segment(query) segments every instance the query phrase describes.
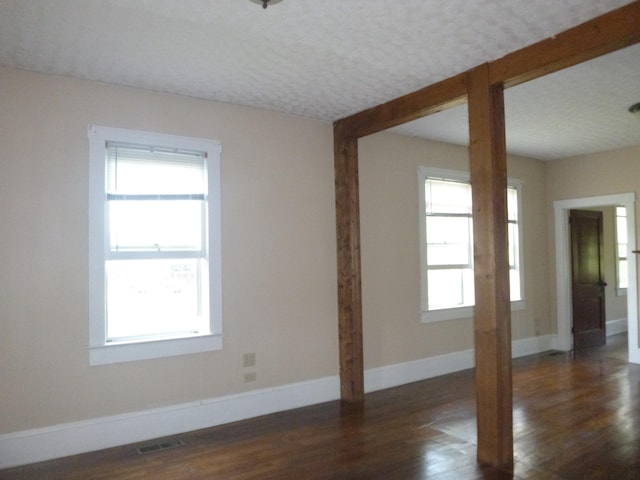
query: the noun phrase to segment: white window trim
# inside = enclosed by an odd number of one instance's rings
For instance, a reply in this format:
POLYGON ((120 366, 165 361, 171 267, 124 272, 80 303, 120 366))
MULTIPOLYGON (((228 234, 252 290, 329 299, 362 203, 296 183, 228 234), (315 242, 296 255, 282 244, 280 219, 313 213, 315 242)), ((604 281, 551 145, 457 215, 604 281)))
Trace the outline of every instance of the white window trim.
POLYGON ((222 349, 221 209, 220 186, 220 143, 211 140, 91 125, 88 129, 90 151, 89 174, 89 353, 90 365, 100 365, 196 353, 222 349), (174 148, 207 152, 208 185, 209 253, 210 322, 209 334, 139 342, 107 344, 105 318, 105 227, 105 146, 107 141, 169 146, 174 148))
MULTIPOLYGON (((420 318, 422 323, 429 323, 455 319, 470 318, 475 314, 473 306, 458 307, 433 310, 429 310, 428 306, 427 289, 428 282, 427 280, 428 272, 425 267, 427 256, 425 206, 425 179, 430 178, 438 178, 469 183, 471 175, 467 172, 436 168, 432 167, 418 166, 419 196, 420 205, 418 221, 420 249, 419 253, 420 265, 420 318)), ((523 181, 513 178, 508 178, 507 183, 509 187, 515 187, 518 191, 518 224, 519 246, 519 267, 521 300, 511 302, 511 311, 525 310, 525 290, 523 260, 523 240, 522 201, 522 189, 523 181)))

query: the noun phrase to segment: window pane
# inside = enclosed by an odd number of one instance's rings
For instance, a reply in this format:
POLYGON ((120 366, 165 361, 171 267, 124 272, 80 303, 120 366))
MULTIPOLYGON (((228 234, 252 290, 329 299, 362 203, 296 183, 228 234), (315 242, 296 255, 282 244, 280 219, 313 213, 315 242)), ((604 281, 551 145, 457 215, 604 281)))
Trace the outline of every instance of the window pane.
POLYGON ((471 188, 469 184, 440 180, 428 179, 425 183, 425 197, 426 213, 442 213, 465 214, 471 214, 471 188))
POLYGON ((521 290, 521 282, 520 275, 518 271, 514 269, 509 269, 510 289, 510 301, 518 301, 522 299, 521 290))
POLYGON ((468 245, 427 245, 427 254, 429 261, 429 265, 433 266, 454 265, 469 265, 468 245))
POLYGON ((112 251, 164 251, 187 250, 198 251, 202 249, 203 225, 203 201, 193 200, 115 200, 109 202, 109 223, 111 247, 112 251))
POLYGON ((516 268, 519 262, 518 239, 518 224, 508 223, 508 241, 509 263, 510 268, 516 268))
POLYGON ((473 272, 471 269, 445 269, 441 270, 429 270, 428 275, 428 293, 429 309, 434 310, 446 308, 452 308, 473 305, 474 301, 473 272))
POLYGON ((616 230, 617 239, 618 243, 628 243, 627 236, 627 228, 626 217, 616 217, 616 224, 617 232, 616 230))
POLYGON ((619 283, 618 288, 628 288, 628 264, 627 260, 620 260, 618 263, 618 279, 619 283))
POLYGON ((516 221, 517 223, 518 217, 518 201, 517 196, 518 192, 516 188, 508 187, 507 190, 507 198, 508 220, 511 221, 516 221))
POLYGON ((207 286, 204 285, 202 271, 206 272, 206 261, 198 259, 164 260, 122 260, 106 262, 107 278, 107 339, 120 339, 134 337, 144 337, 202 331, 208 303, 207 286))
POLYGON ((619 244, 617 245, 618 253, 618 257, 625 258, 627 257, 627 245, 626 243, 624 244, 619 244))
POLYGON ((429 216, 426 220, 427 238, 427 257, 429 265, 471 265, 471 249, 470 245, 471 239, 471 219, 466 217, 433 217, 429 216))

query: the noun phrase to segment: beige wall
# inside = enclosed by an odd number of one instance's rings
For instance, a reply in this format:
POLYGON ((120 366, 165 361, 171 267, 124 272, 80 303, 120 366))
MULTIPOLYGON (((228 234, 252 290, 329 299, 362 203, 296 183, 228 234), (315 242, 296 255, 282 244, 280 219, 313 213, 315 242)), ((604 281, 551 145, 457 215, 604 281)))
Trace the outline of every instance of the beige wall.
POLYGON ((214 397, 249 390, 338 374, 334 192, 332 133, 330 124, 253 109, 52 76, 0 69, 0 250, 2 270, 0 282, 0 433, 4 433, 214 397), (88 123, 221 140, 224 347, 221 351, 155 360, 90 367, 86 347, 88 340, 88 123), (244 385, 241 363, 244 352, 256 352, 258 382, 244 385))
POLYGON ((547 162, 547 194, 550 201, 570 199, 633 192, 640 193, 640 147, 631 147, 611 151, 547 162))
MULTIPOLYGON (((611 151, 553 161, 546 164, 547 180, 548 219, 549 225, 553 225, 553 201, 575 199, 614 194, 635 193, 636 198, 640 198, 640 147, 630 147, 611 151)), ((552 305, 556 304, 555 251, 554 229, 550 227, 548 236, 550 261, 549 278, 552 305)), ((606 300, 612 305, 607 310, 607 320, 613 320, 623 317, 618 317, 624 307, 619 302, 626 302, 625 297, 614 298, 616 292, 610 292, 608 287, 606 300)), ((555 326, 556 316, 555 306, 552 312, 552 321, 555 326)), ((638 234, 638 224, 636 220, 636 239, 638 234)), ((631 251, 637 246, 630 246, 631 251)), ((608 281, 610 286, 614 281, 608 281)))
MULTIPOLYGON (((420 323, 418 214, 418 178, 417 167, 421 165, 458 170, 468 170, 467 148, 382 133, 359 140, 360 172, 365 366, 368 368, 473 348, 473 330, 472 319, 451 320, 426 324, 420 323)), ((546 242, 545 179, 544 162, 521 158, 509 158, 508 175, 523 181, 523 235, 525 286, 525 310, 512 313, 512 335, 515 340, 550 333, 548 293, 548 255, 546 242)))
MULTIPOLYGON (((330 124, 260 110, 78 80, 0 68, 0 246, 2 269, 0 282, 0 434, 193 401, 268 387, 338 375, 335 227, 332 132, 330 124), (88 359, 88 183, 88 123, 215 139, 222 143, 222 206, 224 347, 221 351, 162 359, 90 367, 88 359), (256 352, 257 383, 243 384, 242 353, 256 352)), ((465 148, 380 133, 361 140, 362 236, 365 365, 370 368, 473 348, 471 319, 422 324, 419 320, 418 205, 417 165, 464 169, 468 162, 465 148)), ((526 310, 513 313, 513 335, 516 340, 549 333, 548 270, 546 235, 544 191, 545 169, 541 162, 512 157, 508 174, 523 180, 526 310)))

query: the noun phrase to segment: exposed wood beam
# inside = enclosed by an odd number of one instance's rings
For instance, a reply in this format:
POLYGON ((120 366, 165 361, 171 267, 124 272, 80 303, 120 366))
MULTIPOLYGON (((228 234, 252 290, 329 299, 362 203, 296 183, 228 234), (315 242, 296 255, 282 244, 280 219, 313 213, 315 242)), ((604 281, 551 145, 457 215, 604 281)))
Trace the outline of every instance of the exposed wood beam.
POLYGON ((349 136, 359 138, 388 129, 433 113, 465 103, 466 99, 466 74, 461 74, 452 77, 391 101, 355 114, 338 121, 344 133, 349 136))
POLYGON ((470 105, 472 180, 475 186, 474 201, 483 212, 473 213, 484 217, 478 224, 481 245, 476 250, 481 273, 476 275, 476 301, 481 300, 475 316, 476 346, 476 366, 479 376, 478 407, 478 460, 496 465, 507 465, 513 460, 512 431, 511 353, 508 272, 504 265, 506 219, 500 194, 506 184, 506 168, 502 164, 504 157, 504 126, 502 89, 640 42, 640 0, 545 40, 512 53, 500 59, 466 73, 457 75, 404 96, 337 121, 334 125, 334 142, 335 160, 341 393, 342 399, 349 402, 361 402, 364 398, 358 168, 357 139, 422 117, 462 103, 467 99, 467 79, 473 82, 474 98, 470 105))
POLYGON ((490 81, 492 85, 503 84, 507 87, 513 86, 612 52, 640 42, 640 0, 627 5, 603 15, 542 41, 513 52, 498 60, 490 63, 490 81))
POLYGON ((364 401, 364 380, 363 361, 360 244, 359 196, 358 161, 357 138, 345 136, 339 126, 334 126, 335 179, 338 281, 338 311, 341 397, 343 401, 354 403, 364 401))
POLYGON ((491 86, 489 75, 489 65, 485 64, 470 71, 468 75, 470 144, 470 171, 472 190, 474 250, 475 304, 474 311, 476 394, 478 437, 478 461, 492 465, 504 467, 513 465, 511 342, 511 330, 507 222, 507 173, 503 86, 491 86))
MULTIPOLYGON (((492 85, 503 84, 508 87, 536 78, 640 42, 640 0, 634 2, 558 34, 553 37, 523 48, 490 63, 490 81, 492 85)), ((462 73, 390 101, 344 118, 335 122, 347 136, 359 138, 388 129, 442 110, 456 106, 466 101, 466 74, 462 73)))

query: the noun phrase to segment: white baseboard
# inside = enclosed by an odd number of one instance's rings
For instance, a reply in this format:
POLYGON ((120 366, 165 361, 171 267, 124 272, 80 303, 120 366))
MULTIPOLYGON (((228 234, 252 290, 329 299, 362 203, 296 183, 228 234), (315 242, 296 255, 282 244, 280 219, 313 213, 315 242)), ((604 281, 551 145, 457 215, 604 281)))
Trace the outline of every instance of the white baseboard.
MULTIPOLYGON (((0 435, 0 469, 16 466, 168 436, 277 412, 339 399, 340 389, 338 375, 314 380, 166 407, 105 417, 0 435)), ((370 369, 365 372, 365 391, 370 392, 447 374, 473 367, 474 359, 473 349, 394 365, 370 369)), ((554 345, 552 335, 513 341, 512 351, 514 358, 548 350, 554 345)))
POLYGON ((606 332, 607 336, 613 335, 625 332, 628 330, 628 323, 627 318, 620 318, 622 319, 611 320, 606 322, 606 332))
MULTIPOLYGON (((365 391, 370 392, 414 382, 467 369, 474 367, 474 350, 471 349, 427 358, 404 363, 385 366, 366 370, 365 375, 365 391)), ((553 335, 547 335, 512 341, 512 357, 516 358, 546 351, 553 349, 553 335)))
POLYGON ((88 420, 0 435, 0 469, 128 444, 214 426, 249 418, 338 399, 340 395, 339 378, 335 376, 304 382, 232 395, 148 410, 88 420))
POLYGON ((383 366, 366 370, 364 375, 365 391, 367 393, 423 380, 430 378, 471 368, 474 366, 474 350, 466 350, 402 363, 383 366))
MULTIPOLYGON (((614 335, 628 331, 628 321, 626 317, 621 319, 611 320, 606 322, 606 336, 614 335)), ((572 349, 572 336, 564 337, 564 341, 561 340, 558 335, 554 335, 552 340, 554 350, 564 351, 568 351, 572 349)))
POLYGON ((544 335, 536 337, 532 337, 525 339, 517 340, 512 343, 512 354, 513 358, 517 358, 547 351, 554 350, 555 340, 556 335, 544 335))

